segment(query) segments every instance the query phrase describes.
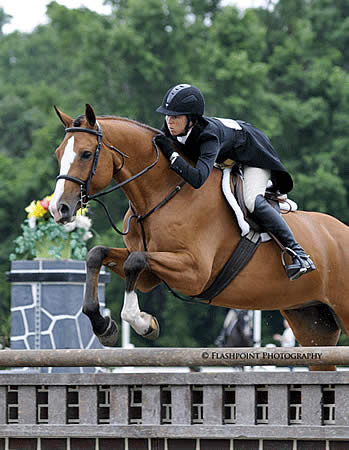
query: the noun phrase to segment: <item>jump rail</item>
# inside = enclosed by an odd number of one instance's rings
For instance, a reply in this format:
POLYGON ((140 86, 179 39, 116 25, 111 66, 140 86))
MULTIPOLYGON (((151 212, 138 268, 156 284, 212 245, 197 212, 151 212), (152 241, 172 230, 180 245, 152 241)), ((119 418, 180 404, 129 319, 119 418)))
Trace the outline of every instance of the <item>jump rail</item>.
POLYGON ((241 366, 246 365, 250 366, 267 365, 279 366, 338 365, 349 365, 349 347, 306 347, 284 348, 210 348, 146 348, 124 349, 120 348, 110 349, 87 349, 37 350, 0 350, 0 367, 91 367, 95 366, 110 367, 135 366, 148 367, 152 366, 165 367, 212 366, 241 366))

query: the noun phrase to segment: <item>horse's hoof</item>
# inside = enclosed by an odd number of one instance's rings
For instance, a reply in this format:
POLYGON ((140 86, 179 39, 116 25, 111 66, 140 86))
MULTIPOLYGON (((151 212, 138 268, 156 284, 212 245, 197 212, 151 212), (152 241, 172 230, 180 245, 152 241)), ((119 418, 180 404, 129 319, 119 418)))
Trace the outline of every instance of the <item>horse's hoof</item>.
POLYGON ((153 316, 152 315, 151 324, 148 331, 143 337, 150 340, 155 340, 159 337, 160 331, 159 323, 158 323, 157 319, 153 316))
POLYGON ((105 331, 101 334, 96 334, 97 337, 100 342, 103 346, 112 347, 116 346, 118 341, 119 335, 119 331, 117 326, 114 320, 113 320, 108 316, 104 318, 109 321, 109 322, 105 331))

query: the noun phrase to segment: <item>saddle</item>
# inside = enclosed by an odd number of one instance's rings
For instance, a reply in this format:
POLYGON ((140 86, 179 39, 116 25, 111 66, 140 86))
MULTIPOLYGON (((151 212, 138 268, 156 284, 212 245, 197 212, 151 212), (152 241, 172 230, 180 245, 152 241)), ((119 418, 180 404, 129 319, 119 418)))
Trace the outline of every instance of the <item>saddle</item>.
MULTIPOLYGON (((243 172, 241 167, 237 164, 223 167, 218 166, 218 168, 223 169, 222 190, 228 202, 234 211, 241 230, 242 236, 237 246, 211 286, 196 297, 209 303, 235 278, 251 259, 261 242, 273 239, 284 253, 285 248, 273 234, 264 232, 261 228, 259 224, 254 221, 247 209, 243 199, 243 172)), ((280 214, 281 210, 291 211, 297 209, 297 205, 292 200, 288 200, 286 196, 282 195, 271 185, 267 189, 265 196, 267 200, 280 214)))

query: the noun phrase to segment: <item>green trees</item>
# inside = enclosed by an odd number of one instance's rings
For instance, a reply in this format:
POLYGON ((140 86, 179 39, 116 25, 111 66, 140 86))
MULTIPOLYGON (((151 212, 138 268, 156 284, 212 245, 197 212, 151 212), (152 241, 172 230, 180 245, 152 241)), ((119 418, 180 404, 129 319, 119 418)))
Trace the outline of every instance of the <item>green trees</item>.
POLYGON ((347 163, 347 159, 344 142, 348 133, 347 120, 349 82, 346 66, 347 60, 345 43, 349 36, 346 25, 348 6, 341 2, 334 7, 329 1, 294 1, 280 0, 273 11, 268 13, 263 11, 263 21, 269 24, 267 34, 268 50, 266 56, 269 69, 269 78, 276 99, 274 115, 279 117, 278 131, 274 140, 288 166, 295 176, 295 189, 293 194, 300 204, 302 208, 327 212, 348 222, 348 213, 347 178, 344 174, 347 163))
MULTIPOLYGON (((38 27, 31 33, 0 34, 0 190, 2 202, 0 210, 0 266, 2 274, 9 268, 8 257, 25 215, 24 208, 31 200, 52 193, 57 169, 54 150, 63 137, 63 130, 51 107, 55 104, 72 116, 82 113, 85 103, 91 103, 98 114, 111 114, 129 117, 156 127, 161 127, 162 117, 154 112, 167 88, 179 82, 196 83, 206 96, 207 114, 248 120, 267 132, 296 182, 291 197, 299 203, 300 208, 327 212, 348 223, 349 163, 349 76, 347 71, 349 55, 349 8, 347 0, 311 0, 280 0, 270 9, 251 9, 241 12, 234 6, 221 6, 218 0, 143 0, 107 0, 112 7, 111 16, 101 16, 85 8, 71 10, 52 1, 47 8, 49 23, 38 27)), ((142 298, 143 307, 160 315, 160 325, 167 329, 156 345, 211 345, 218 333, 225 313, 224 309, 183 305, 168 295, 164 289, 158 289, 142 298)), ((93 206, 93 221, 97 234, 94 244, 119 245, 119 238, 110 231, 102 211, 93 206)), ((123 282, 112 276, 112 283, 108 286, 107 298, 114 315, 119 314, 123 295, 123 282)), ((121 220, 128 201, 120 192, 107 199, 116 220, 121 220)), ((8 316, 9 288, 3 278, 0 284, 0 310, 3 321, 8 316)), ((0 29, 11 18, 0 8, 0 29)), ((144 341, 133 336, 136 345, 145 345, 144 341)))

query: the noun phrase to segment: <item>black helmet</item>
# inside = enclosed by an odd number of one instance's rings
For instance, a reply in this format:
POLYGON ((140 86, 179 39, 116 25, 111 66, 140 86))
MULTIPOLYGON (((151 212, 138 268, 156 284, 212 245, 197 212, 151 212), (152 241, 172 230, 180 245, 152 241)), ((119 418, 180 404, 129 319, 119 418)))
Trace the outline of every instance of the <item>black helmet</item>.
POLYGON ((156 109, 157 112, 167 115, 203 115, 205 104, 203 95, 199 89, 189 84, 178 84, 168 90, 162 102, 161 106, 156 109))

